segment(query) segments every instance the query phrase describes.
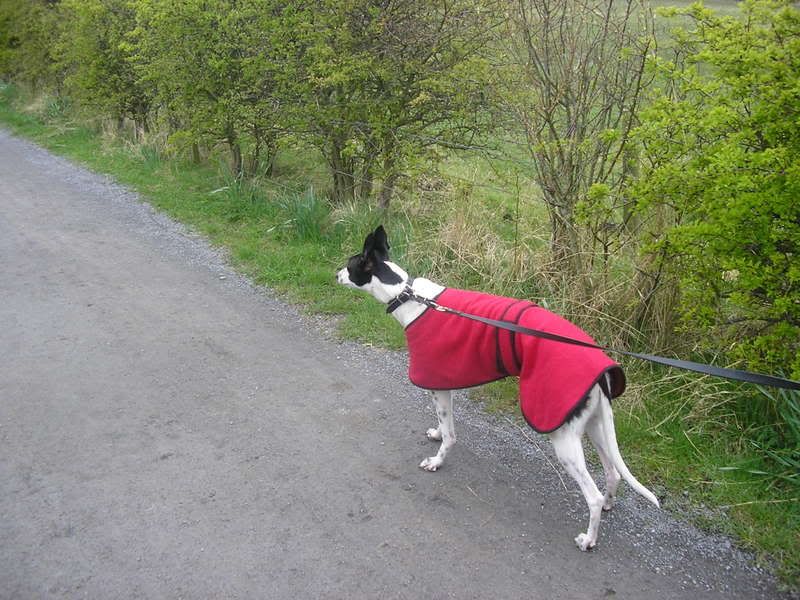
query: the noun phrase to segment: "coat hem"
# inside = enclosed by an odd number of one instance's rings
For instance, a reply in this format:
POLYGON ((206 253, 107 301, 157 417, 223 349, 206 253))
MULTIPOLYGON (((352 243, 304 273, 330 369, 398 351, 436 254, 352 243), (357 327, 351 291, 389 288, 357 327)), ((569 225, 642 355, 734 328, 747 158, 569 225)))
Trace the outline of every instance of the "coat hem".
POLYGON ((465 386, 457 386, 459 387, 452 386, 434 387, 421 385, 417 383, 409 376, 411 383, 422 390, 435 391, 464 390, 482 386, 508 377, 516 377, 515 375, 505 374, 476 383, 465 386))
MULTIPOLYGON (((573 407, 567 413, 562 421, 556 426, 549 429, 541 429, 535 426, 525 414, 525 412, 521 410, 523 416, 528 425, 538 433, 547 434, 556 430, 575 417, 584 409, 589 397, 591 391, 601 380, 609 372, 614 369, 622 369, 617 365, 612 365, 603 370, 587 389, 573 407)), ((610 403, 612 399, 611 394, 606 395, 604 392, 610 403)))

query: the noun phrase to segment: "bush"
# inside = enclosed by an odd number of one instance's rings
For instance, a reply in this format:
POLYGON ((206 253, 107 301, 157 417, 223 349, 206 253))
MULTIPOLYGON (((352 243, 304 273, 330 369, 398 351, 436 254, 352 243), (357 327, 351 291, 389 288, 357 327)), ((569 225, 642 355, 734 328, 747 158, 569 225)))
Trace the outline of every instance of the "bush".
POLYGON ((645 164, 637 190, 640 210, 650 210, 655 204, 669 207, 673 225, 655 233, 651 250, 664 256, 681 290, 681 311, 684 331, 694 333, 700 348, 742 363, 746 367, 770 372, 783 371, 800 378, 800 201, 800 128, 796 127, 800 106, 800 12, 787 0, 751 0, 743 4, 743 18, 719 16, 697 3, 679 13, 690 20, 690 28, 673 31, 675 60, 660 60, 654 65, 664 84, 644 115, 639 137, 644 149, 645 164))

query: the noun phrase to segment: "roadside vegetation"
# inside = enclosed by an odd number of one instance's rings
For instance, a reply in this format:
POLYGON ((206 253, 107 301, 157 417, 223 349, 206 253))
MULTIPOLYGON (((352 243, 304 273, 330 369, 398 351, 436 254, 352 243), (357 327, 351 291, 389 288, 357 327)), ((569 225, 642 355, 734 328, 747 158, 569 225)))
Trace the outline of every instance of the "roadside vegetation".
MULTIPOLYGON (((137 189, 156 205, 229 250, 232 261, 254 279, 313 311, 335 316, 341 334, 371 344, 402 348, 403 334, 375 302, 333 285, 333 273, 379 221, 387 225, 395 259, 410 271, 448 284, 533 299, 576 322, 605 344, 800 378, 800 11, 788 0, 753 0, 662 8, 654 18, 649 2, 589 0, 452 1, 282 0, 0 0, 0 121, 16 132, 137 189)), ((730 533, 765 561, 773 561, 789 586, 800 582, 800 394, 740 385, 626 362, 631 387, 616 406, 619 435, 635 472, 665 498, 664 506, 688 514, 703 526, 730 533)), ((513 419, 515 387, 501 382, 479 392, 488 409, 513 419)))

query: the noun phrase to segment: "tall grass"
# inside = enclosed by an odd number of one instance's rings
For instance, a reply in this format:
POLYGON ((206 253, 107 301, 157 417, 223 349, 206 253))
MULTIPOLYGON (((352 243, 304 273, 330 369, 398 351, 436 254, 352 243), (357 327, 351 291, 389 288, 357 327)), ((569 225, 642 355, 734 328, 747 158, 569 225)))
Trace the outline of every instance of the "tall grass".
POLYGON ((763 398, 765 406, 761 409, 759 417, 764 424, 753 436, 753 444, 764 454, 771 459, 774 470, 766 475, 773 481, 780 481, 793 489, 795 494, 800 496, 800 390, 777 390, 760 387, 758 389, 763 398), (765 419, 764 415, 775 417, 765 419))
POLYGON ((315 194, 313 188, 309 188, 305 193, 289 193, 282 196, 277 202, 286 218, 282 225, 291 230, 294 237, 298 240, 304 242, 313 242, 322 243, 331 233, 331 214, 330 207, 326 199, 322 198, 315 194))

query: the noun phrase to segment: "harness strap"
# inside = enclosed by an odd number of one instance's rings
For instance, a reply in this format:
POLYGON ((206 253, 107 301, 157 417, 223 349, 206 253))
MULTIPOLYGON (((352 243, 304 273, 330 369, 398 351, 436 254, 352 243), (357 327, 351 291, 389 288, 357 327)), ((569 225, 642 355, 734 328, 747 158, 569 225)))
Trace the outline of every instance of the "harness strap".
POLYGON ((403 303, 410 300, 423 304, 438 311, 453 314, 494 327, 557 342, 580 346, 635 358, 661 365, 754 384, 794 390, 800 390, 800 382, 784 378, 706 364, 648 354, 615 349, 571 338, 548 332, 525 327, 510 322, 492 319, 467 313, 448 307, 440 305, 433 300, 416 295, 408 284, 405 289, 391 302, 387 312, 392 312, 403 303))
POLYGON ((417 301, 419 297, 415 295, 411 286, 412 286, 415 280, 414 278, 409 278, 403 290, 399 295, 389 302, 386 311, 387 314, 391 314, 404 303, 409 300, 414 299, 417 301))

